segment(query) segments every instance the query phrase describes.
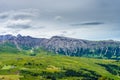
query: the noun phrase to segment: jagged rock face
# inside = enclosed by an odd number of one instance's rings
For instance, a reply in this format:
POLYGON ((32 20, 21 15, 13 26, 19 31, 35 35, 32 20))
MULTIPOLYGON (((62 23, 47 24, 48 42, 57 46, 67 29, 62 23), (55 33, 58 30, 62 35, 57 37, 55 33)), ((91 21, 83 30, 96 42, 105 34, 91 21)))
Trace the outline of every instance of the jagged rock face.
POLYGON ((15 36, 9 35, 3 35, 5 36, 1 35, 0 38, 0 43, 6 42, 10 42, 16 45, 17 46, 19 46, 21 48, 29 49, 37 47, 43 44, 43 42, 47 40, 48 39, 40 38, 35 38, 28 36, 23 36, 19 35, 15 36))
POLYGON ((118 41, 114 41, 110 40, 106 41, 93 41, 78 39, 69 38, 65 37, 55 36, 49 39, 41 38, 34 38, 29 36, 25 36, 17 35, 19 36, 5 35, 1 35, 0 38, 0 43, 5 42, 10 42, 16 45, 17 48, 29 49, 39 47, 41 47, 47 50, 55 52, 61 54, 73 56, 80 56, 84 54, 93 53, 100 54, 98 55, 103 54, 105 55, 108 54, 116 55, 120 54, 120 42, 118 41))
MULTIPOLYGON (((44 43, 44 48, 50 51, 53 51, 57 53, 61 53, 67 55, 72 55, 70 56, 76 55, 74 56, 79 55, 80 57, 80 55, 88 53, 92 50, 93 52, 94 50, 94 52, 99 50, 99 54, 100 52, 104 53, 108 53, 106 52, 107 48, 110 52, 109 48, 113 47, 112 48, 115 52, 116 48, 119 48, 120 44, 120 42, 112 41, 113 40, 103 41, 91 41, 79 39, 68 38, 64 37, 55 36, 50 39, 48 41, 45 45, 44 43)), ((112 50, 111 51, 112 53, 112 50)))
MULTIPOLYGON (((85 44, 89 41, 84 41, 76 39, 62 37, 56 36, 52 37, 45 45, 45 48, 51 51, 55 51, 57 53, 63 53, 61 52, 67 53, 67 52, 71 53, 75 53, 76 51, 76 49, 84 47, 85 48, 87 48, 87 44, 85 44)), ((67 54, 66 53, 66 55, 67 55, 67 54)))
POLYGON ((1 35, 0 38, 0 42, 6 41, 10 41, 14 40, 15 36, 9 35, 1 35))

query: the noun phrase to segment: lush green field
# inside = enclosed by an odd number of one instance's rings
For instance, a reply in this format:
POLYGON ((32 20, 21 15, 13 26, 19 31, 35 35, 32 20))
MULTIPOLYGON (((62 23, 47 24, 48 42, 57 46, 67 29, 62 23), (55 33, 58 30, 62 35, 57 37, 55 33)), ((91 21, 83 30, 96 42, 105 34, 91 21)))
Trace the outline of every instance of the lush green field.
POLYGON ((78 57, 72 57, 59 55, 55 55, 51 53, 49 54, 48 52, 42 51, 40 53, 35 56, 31 55, 33 56, 28 55, 28 53, 24 54, 20 54, 18 53, 14 54, 4 53, 0 53, 0 80, 37 80, 120 80, 120 61, 110 60, 101 59, 97 59, 78 57))

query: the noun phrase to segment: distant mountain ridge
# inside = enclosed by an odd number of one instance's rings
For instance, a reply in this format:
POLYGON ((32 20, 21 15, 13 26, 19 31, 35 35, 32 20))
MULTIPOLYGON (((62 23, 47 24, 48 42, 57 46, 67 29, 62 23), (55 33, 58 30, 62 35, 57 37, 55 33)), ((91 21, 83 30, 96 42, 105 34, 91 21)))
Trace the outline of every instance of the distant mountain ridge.
POLYGON ((34 48, 40 47, 45 49, 49 51, 56 52, 54 53, 61 54, 71 56, 92 56, 90 55, 95 56, 101 56, 99 57, 105 56, 111 58, 113 56, 119 57, 120 55, 120 41, 107 40, 103 41, 94 41, 79 39, 70 38, 66 37, 57 36, 53 36, 53 37, 49 39, 43 38, 34 38, 30 36, 21 36, 20 34, 16 36, 10 35, 0 35, 0 45, 6 43, 4 42, 9 42, 16 45, 16 48, 20 50, 23 49, 28 50, 34 48))

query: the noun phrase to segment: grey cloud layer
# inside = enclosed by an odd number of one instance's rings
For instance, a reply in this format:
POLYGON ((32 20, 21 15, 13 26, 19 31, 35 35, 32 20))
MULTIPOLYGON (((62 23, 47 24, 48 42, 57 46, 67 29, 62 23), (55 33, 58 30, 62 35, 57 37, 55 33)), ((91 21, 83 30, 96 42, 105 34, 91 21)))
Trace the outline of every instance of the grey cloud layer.
POLYGON ((120 15, 120 10, 119 6, 120 0, 75 0, 1 0, 0 3, 0 23, 2 27, 1 30, 3 30, 2 32, 7 29, 12 29, 10 30, 17 33, 17 29, 20 33, 31 35, 31 30, 33 34, 33 36, 37 34, 37 36, 42 35, 50 36, 57 35, 61 35, 73 37, 78 38, 85 38, 89 39, 91 38, 96 39, 98 38, 96 34, 95 36, 96 33, 99 34, 99 38, 104 39, 106 36, 106 39, 112 38, 119 38, 118 34, 120 34, 120 22, 119 13, 120 15), (90 37, 90 36, 94 36, 95 37, 90 37), (112 33, 112 37, 111 35, 112 33))
POLYGON ((28 19, 34 16, 30 14, 17 14, 12 18, 16 20, 21 19, 28 19))

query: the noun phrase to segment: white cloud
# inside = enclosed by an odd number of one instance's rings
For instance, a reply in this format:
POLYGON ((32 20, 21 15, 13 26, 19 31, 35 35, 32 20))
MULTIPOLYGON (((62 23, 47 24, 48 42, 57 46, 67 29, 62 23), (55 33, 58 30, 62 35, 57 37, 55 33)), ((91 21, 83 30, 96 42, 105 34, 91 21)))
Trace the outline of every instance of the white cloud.
POLYGON ((19 24, 27 24, 31 23, 31 20, 27 20, 29 19, 25 20, 20 19, 18 20, 9 20, 5 22, 5 26, 7 23, 7 25, 11 25, 16 24, 14 25, 19 24))
POLYGON ((22 30, 24 29, 28 29, 36 26, 38 23, 35 22, 39 16, 39 10, 35 9, 21 9, 19 10, 12 10, 5 12, 1 12, 0 15, 0 26, 1 24, 0 31, 1 29, 0 33, 2 34, 5 33, 8 34, 6 33, 11 34, 9 33, 13 34, 17 33, 22 30))
POLYGON ((58 21, 59 21, 63 20, 63 17, 61 16, 55 16, 55 20, 58 21))

